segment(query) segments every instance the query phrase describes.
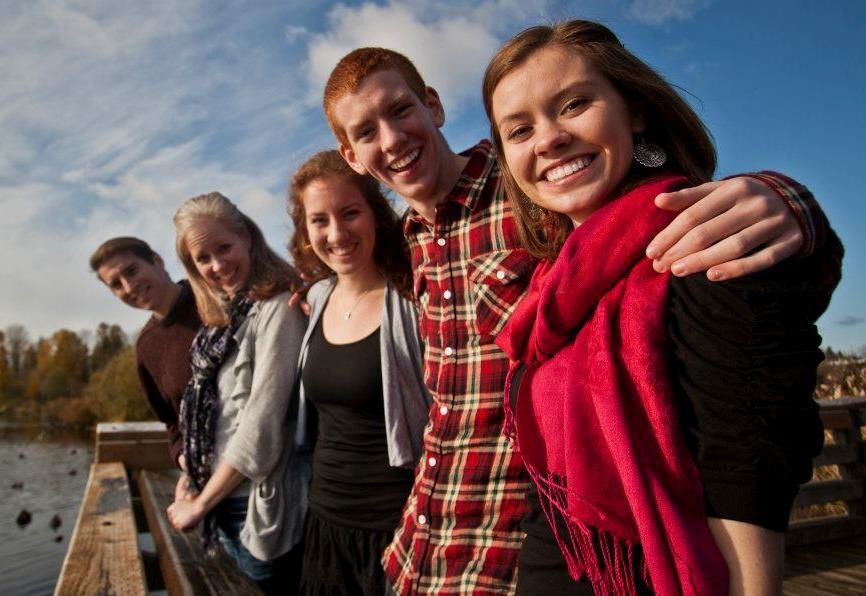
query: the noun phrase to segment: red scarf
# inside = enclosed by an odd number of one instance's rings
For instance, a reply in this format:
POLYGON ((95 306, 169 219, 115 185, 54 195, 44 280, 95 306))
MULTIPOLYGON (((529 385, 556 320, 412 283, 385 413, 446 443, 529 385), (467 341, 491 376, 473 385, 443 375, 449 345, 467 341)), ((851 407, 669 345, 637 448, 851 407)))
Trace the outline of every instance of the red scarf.
POLYGON ((655 195, 682 187, 685 179, 669 177, 652 180, 603 206, 569 236, 555 262, 541 264, 535 272, 528 294, 496 341, 513 361, 506 396, 520 362, 527 365, 520 384, 516 411, 512 413, 506 398, 506 430, 516 438, 527 469, 538 486, 540 500, 574 580, 587 575, 597 593, 635 594, 633 548, 639 544, 644 554, 643 574, 658 595, 711 595, 728 593, 727 568, 707 527, 699 473, 680 433, 669 373, 666 323, 668 276, 655 273, 643 251, 653 236, 671 221, 673 214, 654 207, 655 195))

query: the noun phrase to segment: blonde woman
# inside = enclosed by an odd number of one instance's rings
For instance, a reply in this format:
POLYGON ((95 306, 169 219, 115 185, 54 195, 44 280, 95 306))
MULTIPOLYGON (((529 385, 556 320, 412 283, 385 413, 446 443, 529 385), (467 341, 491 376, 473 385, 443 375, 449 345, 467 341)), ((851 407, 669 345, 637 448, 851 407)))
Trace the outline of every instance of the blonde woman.
POLYGON ((176 501, 167 509, 170 521, 178 530, 189 530, 203 521, 205 541, 209 547, 215 537, 243 571, 267 592, 284 593, 297 576, 291 577, 292 562, 300 554, 293 551, 301 540, 307 497, 309 474, 307 456, 294 450, 291 438, 295 422, 288 409, 296 376, 295 369, 306 321, 299 309, 285 306, 298 281, 294 269, 268 247, 258 226, 221 193, 211 193, 186 200, 174 216, 177 251, 189 278, 204 325, 190 349, 193 377, 183 397, 181 415, 187 476, 191 491, 190 496, 176 501), (285 555, 280 571, 288 571, 285 581, 277 581, 274 560, 285 555))

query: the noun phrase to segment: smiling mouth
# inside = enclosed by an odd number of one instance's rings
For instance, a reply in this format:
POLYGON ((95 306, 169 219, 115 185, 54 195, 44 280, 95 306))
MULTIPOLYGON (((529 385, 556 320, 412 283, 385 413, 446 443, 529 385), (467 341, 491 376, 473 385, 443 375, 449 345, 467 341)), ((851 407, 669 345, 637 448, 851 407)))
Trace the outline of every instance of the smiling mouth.
POLYGON ((408 169, 417 161, 421 153, 421 149, 418 148, 402 158, 393 162, 388 166, 391 171, 399 173, 408 169))
POLYGON ((354 245, 348 246, 333 247, 329 248, 329 252, 336 257, 340 258, 349 256, 355 251, 356 245, 352 244, 354 245))
POLYGON ((589 166, 593 159, 592 157, 584 156, 562 165, 546 171, 543 175, 548 182, 556 182, 589 166))

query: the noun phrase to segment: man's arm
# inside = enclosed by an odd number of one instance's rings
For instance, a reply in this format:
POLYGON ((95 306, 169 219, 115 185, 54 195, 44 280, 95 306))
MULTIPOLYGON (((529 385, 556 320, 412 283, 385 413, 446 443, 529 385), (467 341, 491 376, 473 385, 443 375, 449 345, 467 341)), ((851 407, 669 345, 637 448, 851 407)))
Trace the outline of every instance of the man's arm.
POLYGON ((141 387, 145 397, 159 420, 166 424, 169 442, 169 451, 173 461, 180 467, 179 459, 182 454, 183 446, 183 441, 179 426, 178 414, 174 404, 168 401, 162 394, 150 373, 140 360, 137 363, 137 371, 141 387))
POLYGON ((796 181, 776 172, 759 172, 659 195, 655 202, 662 209, 683 210, 672 223, 655 237, 647 249, 647 256, 653 259, 657 271, 671 270, 674 275, 683 276, 706 270, 708 278, 714 281, 736 278, 766 269, 792 256, 806 256, 822 247, 829 229, 827 220, 811 193, 796 181))

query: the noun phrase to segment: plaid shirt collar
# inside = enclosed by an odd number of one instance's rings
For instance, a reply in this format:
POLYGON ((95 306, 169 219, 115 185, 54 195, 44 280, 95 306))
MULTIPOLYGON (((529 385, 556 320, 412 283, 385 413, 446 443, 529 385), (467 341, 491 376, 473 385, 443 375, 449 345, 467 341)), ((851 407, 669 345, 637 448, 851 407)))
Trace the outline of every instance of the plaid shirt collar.
MULTIPOLYGON (((471 213, 474 209, 485 186, 477 184, 479 180, 486 180, 490 175, 492 169, 498 167, 495 152, 490 141, 483 138, 479 143, 458 154, 469 159, 454 187, 440 204, 455 203, 464 207, 471 213)), ((417 211, 410 207, 406 213, 404 221, 404 235, 412 236, 417 227, 431 225, 417 211)))

